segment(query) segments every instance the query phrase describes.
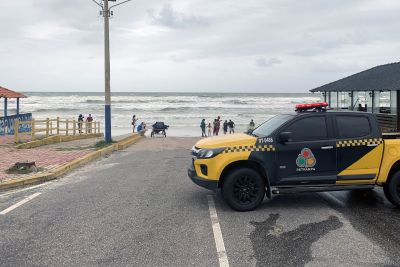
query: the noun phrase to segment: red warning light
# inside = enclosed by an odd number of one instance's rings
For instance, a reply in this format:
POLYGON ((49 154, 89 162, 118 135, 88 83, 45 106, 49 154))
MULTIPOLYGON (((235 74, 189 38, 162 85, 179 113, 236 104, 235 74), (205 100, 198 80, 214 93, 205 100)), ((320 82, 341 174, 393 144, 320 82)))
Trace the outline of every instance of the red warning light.
POLYGON ((317 103, 311 103, 303 104, 299 104, 295 106, 295 110, 300 112, 302 111, 306 111, 312 109, 319 111, 325 110, 324 107, 325 109, 328 105, 328 103, 326 102, 319 102, 317 103))

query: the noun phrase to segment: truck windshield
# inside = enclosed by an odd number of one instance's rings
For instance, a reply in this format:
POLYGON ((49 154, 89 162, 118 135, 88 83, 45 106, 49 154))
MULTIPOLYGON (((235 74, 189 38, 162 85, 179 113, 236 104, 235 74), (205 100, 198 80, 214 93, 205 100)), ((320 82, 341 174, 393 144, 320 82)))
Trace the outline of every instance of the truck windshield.
POLYGON ((254 135, 258 137, 265 137, 270 136, 273 132, 274 131, 283 124, 292 118, 293 118, 293 115, 278 115, 268 120, 256 128, 252 133, 254 135))

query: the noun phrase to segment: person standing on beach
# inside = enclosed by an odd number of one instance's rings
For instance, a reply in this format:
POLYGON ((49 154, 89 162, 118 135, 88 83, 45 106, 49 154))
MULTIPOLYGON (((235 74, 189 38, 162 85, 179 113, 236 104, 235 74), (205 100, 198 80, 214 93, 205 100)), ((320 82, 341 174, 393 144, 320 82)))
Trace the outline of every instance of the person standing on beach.
POLYGON ((200 126, 200 127, 202 131, 202 137, 206 137, 207 136, 206 133, 206 129, 205 131, 206 127, 205 119, 202 119, 200 126))
POLYGON ((79 114, 78 119, 78 130, 81 135, 82 133, 82 126, 84 118, 85 117, 81 114, 79 114))
POLYGON ((208 136, 211 136, 213 129, 211 123, 208 123, 208 127, 207 125, 208 131, 208 136))
POLYGON ((215 122, 214 131, 216 136, 218 136, 220 127, 221 119, 220 121, 220 116, 218 116, 216 120, 215 118, 215 122))
POLYGON ((251 121, 250 121, 248 130, 251 131, 253 131, 255 128, 255 124, 252 118, 251 121))
POLYGON ((226 119, 223 124, 223 127, 224 135, 226 135, 228 130, 228 123, 226 119))
POLYGON ((88 130, 88 133, 91 133, 92 131, 92 124, 93 118, 91 114, 89 114, 89 115, 86 119, 86 126, 88 130))
POLYGON ((137 120, 136 115, 133 115, 131 125, 132 123, 133 133, 135 132, 135 128, 137 120))
POLYGON ((234 134, 234 129, 235 125, 233 121, 231 120, 229 120, 228 125, 229 129, 229 133, 232 134, 234 134))
POLYGON ((217 135, 216 134, 216 121, 218 120, 214 119, 213 124, 213 136, 217 135))

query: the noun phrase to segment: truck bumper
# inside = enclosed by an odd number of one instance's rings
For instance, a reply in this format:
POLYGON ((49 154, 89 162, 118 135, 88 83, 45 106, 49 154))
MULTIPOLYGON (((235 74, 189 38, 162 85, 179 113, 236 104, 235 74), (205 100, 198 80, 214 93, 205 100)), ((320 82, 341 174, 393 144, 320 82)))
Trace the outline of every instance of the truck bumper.
POLYGON ((192 164, 188 169, 188 175, 191 180, 196 184, 202 187, 210 190, 214 190, 218 189, 218 181, 211 180, 207 180, 197 176, 194 167, 193 162, 192 164))

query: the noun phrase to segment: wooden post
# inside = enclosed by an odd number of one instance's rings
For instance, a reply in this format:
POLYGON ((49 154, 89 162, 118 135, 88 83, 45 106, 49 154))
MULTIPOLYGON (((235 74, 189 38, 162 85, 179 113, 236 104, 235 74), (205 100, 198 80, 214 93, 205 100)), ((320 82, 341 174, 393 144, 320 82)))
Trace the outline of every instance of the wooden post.
POLYGON ((35 134, 35 121, 36 120, 32 119, 31 124, 31 140, 34 141, 36 139, 35 134))
POLYGON ((68 130, 69 130, 68 128, 69 124, 68 126, 69 122, 67 118, 66 120, 66 136, 68 136, 68 130))
POLYGON ((88 134, 88 122, 85 122, 85 134, 88 134))
POLYGON ((57 135, 61 134, 60 133, 60 119, 61 118, 57 117, 57 135))
POLYGON ((19 131, 19 122, 17 119, 14 123, 14 142, 17 143, 19 142, 19 135, 18 137, 19 131))
POLYGON ((97 123, 95 122, 93 122, 94 127, 93 131, 94 129, 94 134, 97 134, 97 123))
POLYGON ((100 121, 98 123, 98 128, 99 134, 101 132, 100 121))
POLYGON ((73 135, 76 135, 76 120, 73 120, 73 135))
POLYGON ((49 118, 46 118, 46 137, 50 136, 49 135, 49 131, 50 125, 49 118))

